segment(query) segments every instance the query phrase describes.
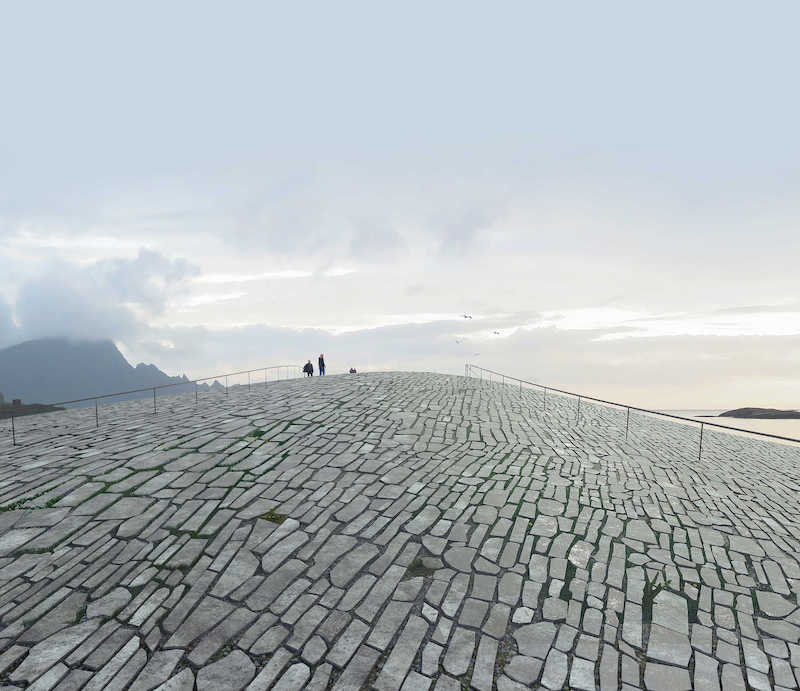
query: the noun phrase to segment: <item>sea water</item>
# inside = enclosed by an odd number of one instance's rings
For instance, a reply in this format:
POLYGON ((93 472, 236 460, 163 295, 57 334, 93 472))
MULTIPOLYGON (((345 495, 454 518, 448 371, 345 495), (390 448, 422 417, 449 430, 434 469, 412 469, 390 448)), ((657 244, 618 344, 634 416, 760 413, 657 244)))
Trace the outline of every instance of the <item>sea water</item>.
POLYGON ((704 422, 709 422, 764 433, 788 437, 800 440, 800 419, 753 419, 726 417, 716 417, 725 410, 707 410, 689 409, 687 410, 662 410, 662 412, 698 420, 704 422))

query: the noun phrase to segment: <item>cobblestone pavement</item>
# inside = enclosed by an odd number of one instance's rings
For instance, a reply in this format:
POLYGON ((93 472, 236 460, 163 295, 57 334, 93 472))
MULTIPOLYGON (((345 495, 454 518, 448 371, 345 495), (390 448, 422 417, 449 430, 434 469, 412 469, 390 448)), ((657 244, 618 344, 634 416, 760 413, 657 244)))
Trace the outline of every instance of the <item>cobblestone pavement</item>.
POLYGON ((697 458, 697 429, 634 415, 626 443, 624 411, 588 406, 535 391, 442 375, 387 373, 288 381, 248 392, 163 399, 155 416, 148 400, 104 407, 96 430, 93 410, 74 410, 19 422, 20 448, 0 441, 0 687, 114 689, 460 689, 694 689, 796 688, 800 671, 799 448, 729 434, 706 433, 702 461, 697 458))

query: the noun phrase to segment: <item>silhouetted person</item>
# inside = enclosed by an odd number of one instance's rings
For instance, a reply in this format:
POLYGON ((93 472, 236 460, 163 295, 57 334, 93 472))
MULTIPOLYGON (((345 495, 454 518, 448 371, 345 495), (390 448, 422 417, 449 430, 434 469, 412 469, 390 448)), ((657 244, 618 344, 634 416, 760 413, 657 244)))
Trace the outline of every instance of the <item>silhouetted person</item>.
POLYGON ((351 367, 349 371, 350 374, 356 374, 357 372, 355 368, 351 367))
POLYGON ((313 375, 313 366, 310 360, 304 365, 303 370, 304 374, 305 373, 307 377, 312 377, 313 375))
POLYGON ((325 364, 324 355, 320 353, 318 360, 318 367, 319 375, 321 376, 325 376, 325 364))

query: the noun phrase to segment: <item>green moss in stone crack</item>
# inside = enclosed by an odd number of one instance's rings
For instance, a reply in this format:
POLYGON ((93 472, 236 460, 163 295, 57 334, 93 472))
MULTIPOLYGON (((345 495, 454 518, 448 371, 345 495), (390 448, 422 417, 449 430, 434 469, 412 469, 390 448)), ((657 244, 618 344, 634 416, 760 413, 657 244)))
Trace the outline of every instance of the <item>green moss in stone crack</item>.
POLYGON ((286 520, 287 516, 283 514, 279 514, 273 511, 269 511, 259 517, 263 519, 277 524, 281 524, 286 520))
POLYGON ((425 577, 431 577, 436 570, 426 566, 422 558, 416 557, 409 565, 404 578, 411 578, 420 576, 425 577))

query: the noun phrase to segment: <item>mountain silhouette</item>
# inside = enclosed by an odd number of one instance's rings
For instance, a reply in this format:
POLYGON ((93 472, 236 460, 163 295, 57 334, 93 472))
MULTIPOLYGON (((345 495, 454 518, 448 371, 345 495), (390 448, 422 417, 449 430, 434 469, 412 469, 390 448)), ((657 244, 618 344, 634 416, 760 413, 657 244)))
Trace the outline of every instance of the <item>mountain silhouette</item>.
MULTIPOLYGON (((186 386, 179 386, 169 389, 170 393, 195 390, 186 377, 168 376, 154 365, 141 363, 134 367, 128 363, 112 341, 79 341, 63 339, 41 339, 29 341, 0 350, 0 392, 8 403, 13 399, 21 399, 23 403, 53 403, 115 392, 174 383, 187 382, 186 386)), ((129 394, 112 400, 138 397, 129 394)))

